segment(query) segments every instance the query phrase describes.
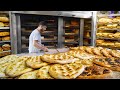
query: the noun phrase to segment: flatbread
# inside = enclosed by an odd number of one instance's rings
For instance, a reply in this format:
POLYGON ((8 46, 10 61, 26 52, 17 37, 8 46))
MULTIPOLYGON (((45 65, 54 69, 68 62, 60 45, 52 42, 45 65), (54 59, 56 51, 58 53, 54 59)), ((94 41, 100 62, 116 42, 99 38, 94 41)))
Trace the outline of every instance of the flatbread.
POLYGON ((16 62, 9 64, 11 65, 8 65, 5 71, 6 75, 8 75, 10 77, 16 77, 25 73, 33 70, 32 68, 27 67, 25 61, 29 58, 25 57, 27 58, 22 57, 17 61, 16 62))
POLYGON ((120 58, 105 58, 101 59, 97 59, 93 60, 93 64, 94 62, 95 64, 103 66, 115 71, 120 71, 120 58))
POLYGON ((41 57, 42 60, 49 63, 54 63, 65 64, 69 63, 74 62, 79 59, 77 58, 76 58, 70 55, 68 55, 65 53, 60 53, 58 54, 46 54, 42 56, 41 57))
POLYGON ((49 70, 49 74, 53 77, 57 79, 74 79, 78 76, 83 72, 85 67, 83 66, 85 65, 75 63, 72 63, 63 65, 59 64, 55 64, 51 66, 49 70))
POLYGON ((15 55, 10 55, 6 56, 0 59, 0 79, 2 76, 2 78, 6 77, 10 77, 6 75, 5 72, 6 67, 10 64, 16 61, 17 61, 17 60, 19 57, 15 55))
POLYGON ((86 67, 84 71, 76 78, 79 79, 104 79, 111 78, 113 73, 112 72, 110 69, 96 65, 94 65, 92 66, 86 67))
POLYGON ((44 62, 41 60, 41 56, 34 56, 32 57, 26 61, 26 65, 29 67, 33 68, 34 69, 40 68, 44 66, 48 65, 48 63, 44 62))
POLYGON ((46 66, 45 66, 39 69, 36 75, 38 79, 54 79, 54 78, 50 76, 49 71, 50 65, 46 66))
POLYGON ((32 71, 22 74, 18 79, 37 79, 36 74, 38 71, 39 70, 36 70, 32 71))

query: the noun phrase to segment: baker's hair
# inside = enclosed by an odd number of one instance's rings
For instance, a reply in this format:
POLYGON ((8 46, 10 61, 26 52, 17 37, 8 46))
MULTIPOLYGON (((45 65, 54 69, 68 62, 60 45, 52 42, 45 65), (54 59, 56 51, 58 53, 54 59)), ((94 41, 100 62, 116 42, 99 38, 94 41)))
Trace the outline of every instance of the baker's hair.
POLYGON ((47 25, 46 21, 40 21, 38 25, 39 27, 39 25, 46 26, 47 25))

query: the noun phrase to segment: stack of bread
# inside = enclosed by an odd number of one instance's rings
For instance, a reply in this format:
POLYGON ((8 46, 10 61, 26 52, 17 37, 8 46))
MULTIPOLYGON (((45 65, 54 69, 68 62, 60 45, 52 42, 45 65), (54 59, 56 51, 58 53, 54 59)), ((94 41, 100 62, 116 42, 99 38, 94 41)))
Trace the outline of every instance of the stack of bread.
POLYGON ((0 27, 8 27, 9 25, 9 18, 5 16, 0 16, 0 27))
POLYGON ((5 52, 3 51, 7 51, 11 50, 11 46, 8 44, 3 44, 0 48, 0 57, 1 57, 11 54, 10 52, 5 52))

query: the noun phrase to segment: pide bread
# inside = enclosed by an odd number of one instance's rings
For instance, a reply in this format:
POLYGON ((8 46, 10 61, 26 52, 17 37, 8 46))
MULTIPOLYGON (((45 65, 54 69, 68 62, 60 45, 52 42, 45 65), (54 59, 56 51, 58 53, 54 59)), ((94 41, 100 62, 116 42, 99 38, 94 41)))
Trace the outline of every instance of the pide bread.
POLYGON ((49 70, 51 66, 52 65, 46 65, 48 66, 43 66, 43 67, 39 69, 36 75, 37 78, 40 79, 55 79, 49 74, 49 70))
POLYGON ((41 56, 34 56, 32 57, 27 60, 26 59, 26 64, 27 66, 32 68, 35 69, 40 68, 44 66, 48 65, 48 63, 44 62, 41 60, 41 56))
POLYGON ((57 79, 74 79, 78 76, 83 72, 85 67, 83 66, 85 65, 75 63, 72 63, 63 65, 59 64, 55 64, 51 66, 49 70, 49 74, 53 77, 57 79))
POLYGON ((74 62, 77 60, 78 60, 78 59, 70 55, 68 55, 65 53, 61 53, 57 54, 46 54, 42 56, 41 57, 42 60, 49 63, 54 63, 65 64, 69 63, 74 62))
POLYGON ((16 77, 25 73, 33 70, 32 68, 27 67, 25 61, 29 58, 25 57, 27 58, 23 57, 21 58, 16 62, 12 63, 9 65, 7 67, 5 71, 6 75, 8 75, 10 77, 16 77))
POLYGON ((36 70, 32 71, 22 74, 18 79, 37 79, 36 74, 38 71, 39 70, 36 70))

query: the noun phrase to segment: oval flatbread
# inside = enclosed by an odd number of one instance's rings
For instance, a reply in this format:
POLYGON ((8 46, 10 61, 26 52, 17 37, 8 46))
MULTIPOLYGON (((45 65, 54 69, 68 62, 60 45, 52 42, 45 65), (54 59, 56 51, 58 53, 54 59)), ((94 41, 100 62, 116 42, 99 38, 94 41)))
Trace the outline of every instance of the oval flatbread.
POLYGON ((41 60, 41 56, 34 56, 32 57, 26 61, 27 66, 32 68, 35 69, 40 68, 44 66, 48 65, 48 63, 44 62, 41 60))
POLYGON ((112 72, 110 69, 96 65, 94 65, 92 66, 86 67, 84 71, 76 78, 79 79, 106 79, 111 78, 113 73, 112 72))
POLYGON ((78 50, 73 50, 65 53, 67 53, 67 54, 75 57, 81 59, 90 59, 96 57, 94 55, 86 53, 86 52, 78 50))
POLYGON ((65 64, 69 63, 74 62, 79 59, 77 58, 76 58, 70 55, 68 55, 65 53, 60 53, 58 54, 48 54, 41 56, 41 59, 46 62, 50 63, 54 63, 65 64))
POLYGON ((57 79, 74 79, 78 76, 83 72, 85 67, 83 66, 85 65, 75 63, 72 63, 63 65, 59 64, 55 64, 51 66, 49 70, 49 74, 53 77, 57 79))
POLYGON ((22 74, 18 79, 37 79, 36 74, 38 71, 39 70, 36 70, 32 71, 22 74))
POLYGON ((3 77, 10 77, 6 75, 5 72, 6 67, 11 63, 15 62, 15 60, 16 62, 19 57, 15 55, 9 55, 7 56, 6 56, 0 59, 0 78, 3 77))
POLYGON ((36 75, 38 79, 53 79, 53 77, 51 77, 48 71, 49 71, 50 65, 46 66, 45 66, 39 69, 36 75))
POLYGON ((9 64, 11 65, 8 65, 5 71, 6 74, 11 77, 16 77, 25 73, 33 70, 32 68, 27 67, 25 61, 27 60, 27 56, 26 58, 22 57, 17 61, 16 62, 9 64))

